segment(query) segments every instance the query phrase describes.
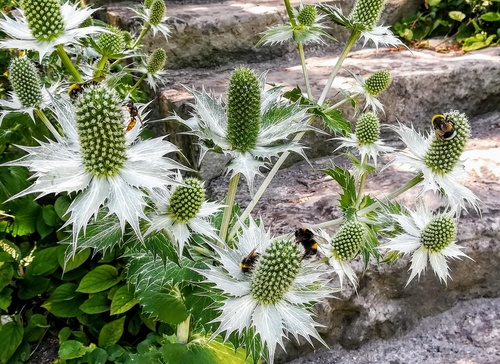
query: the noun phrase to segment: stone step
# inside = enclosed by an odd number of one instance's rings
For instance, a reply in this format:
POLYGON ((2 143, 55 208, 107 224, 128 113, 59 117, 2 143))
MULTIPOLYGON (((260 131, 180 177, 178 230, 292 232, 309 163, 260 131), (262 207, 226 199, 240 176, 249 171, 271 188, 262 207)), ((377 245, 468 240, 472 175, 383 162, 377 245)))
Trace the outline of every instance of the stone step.
MULTIPOLYGON (((212 67, 237 62, 259 62, 280 57, 295 50, 291 43, 280 46, 268 46, 256 47, 262 32, 272 25, 281 24, 288 20, 282 0, 258 0, 254 1, 238 0, 240 1, 228 0, 224 1, 208 1, 200 3, 199 1, 171 2, 167 1, 167 15, 172 34, 168 42, 160 35, 154 37, 150 34, 146 36, 143 43, 146 51, 159 47, 165 48, 168 58, 167 69, 191 67, 212 67)), ((111 24, 136 33, 140 32, 140 22, 135 18, 131 8, 139 2, 115 2, 104 5, 98 17, 111 24)), ((392 24, 403 17, 416 12, 421 1, 387 0, 385 9, 381 19, 382 24, 392 24)), ((331 34, 340 41, 347 39, 348 32, 337 26, 332 26, 331 34)), ((352 7, 353 1, 338 0, 326 2, 341 7, 346 14, 352 7)), ((326 47, 320 46, 334 52, 338 50, 339 42, 326 47)), ((300 0, 291 0, 292 6, 298 7, 300 0)), ((319 0, 312 0, 305 2, 312 4, 320 2, 319 0)))

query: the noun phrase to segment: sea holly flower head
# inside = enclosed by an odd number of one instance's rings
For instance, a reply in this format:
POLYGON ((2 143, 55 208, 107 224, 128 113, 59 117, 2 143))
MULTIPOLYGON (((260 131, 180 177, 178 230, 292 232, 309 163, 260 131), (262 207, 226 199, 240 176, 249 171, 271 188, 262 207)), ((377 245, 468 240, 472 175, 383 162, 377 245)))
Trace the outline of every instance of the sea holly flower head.
POLYGON ((408 148, 407 150, 397 154, 392 164, 407 164, 423 174, 422 187, 422 193, 430 190, 441 193, 446 196, 451 211, 458 213, 465 209, 467 204, 473 206, 478 212, 478 199, 471 190, 461 184, 458 179, 466 173, 460 158, 470 134, 470 125, 466 116, 456 111, 451 111, 443 115, 446 121, 454 128, 455 134, 452 139, 444 139, 434 132, 425 137, 414 130, 403 125, 393 128, 399 135, 408 148))
POLYGON ((175 180, 180 184, 175 187, 171 193, 165 190, 156 191, 150 196, 156 208, 156 214, 150 214, 151 225, 146 232, 146 235, 159 231, 163 231, 177 244, 179 257, 182 255, 183 248, 193 234, 199 234, 213 240, 218 240, 217 232, 210 222, 211 216, 218 212, 224 206, 213 202, 207 202, 203 183, 195 178, 187 178, 183 181, 179 174, 175 180))
POLYGON ((62 5, 60 4, 59 0, 22 0, 19 15, 8 16, 2 13, 3 19, 0 20, 0 30, 6 33, 7 38, 0 41, 0 48, 8 48, 32 50, 39 52, 39 56, 40 62, 46 54, 51 53, 55 50, 56 46, 61 45, 79 44, 79 40, 86 37, 90 34, 105 31, 104 28, 95 26, 81 27, 82 23, 89 18, 96 9, 87 8, 79 8, 77 4, 73 5, 68 2, 62 5))
POLYGON ((0 123, 6 115, 12 112, 21 112, 29 114, 34 122, 34 109, 42 109, 51 104, 51 98, 50 94, 54 92, 58 85, 54 85, 48 90, 42 86, 38 72, 33 62, 24 56, 16 57, 12 59, 8 71, 8 76, 12 86, 13 92, 9 92, 10 100, 0 100, 0 106, 4 109, 0 111, 0 123))
POLYGON ((125 44, 124 38, 121 30, 115 27, 108 27, 109 32, 103 33, 100 34, 96 44, 95 50, 100 54, 107 57, 114 58, 121 54, 124 48, 125 44))
POLYGON ((293 8, 294 22, 289 21, 284 24, 277 25, 270 27, 261 34, 264 34, 258 44, 268 45, 281 44, 290 40, 300 44, 314 43, 325 44, 324 38, 334 39, 324 30, 329 28, 323 23, 325 15, 317 13, 316 6, 314 5, 304 5, 301 3, 298 10, 293 8))
POLYGON ((255 176, 261 174, 260 169, 267 166, 270 159, 286 151, 296 152, 304 156, 303 147, 295 141, 288 139, 289 136, 302 131, 315 130, 304 122, 308 117, 307 108, 296 104, 290 104, 281 98, 282 92, 280 88, 265 89, 265 74, 257 77, 249 69, 241 68, 234 71, 231 77, 227 101, 208 93, 204 89, 200 92, 193 89, 187 89, 193 93, 195 101, 193 107, 192 117, 185 121, 177 115, 171 118, 187 126, 191 131, 187 133, 200 137, 201 158, 210 150, 221 151, 232 158, 226 169, 234 175, 240 173, 245 176, 252 192, 255 176))
POLYGON ((74 105, 68 102, 54 102, 53 108, 64 135, 56 135, 56 141, 41 142, 35 147, 19 147, 28 153, 23 158, 3 164, 7 166, 24 166, 34 173, 33 177, 35 181, 30 187, 10 198, 14 199, 32 193, 40 193, 39 197, 52 193, 75 193, 76 196, 66 211, 69 216, 66 225, 72 224, 75 248, 79 232, 86 229, 89 220, 103 208, 111 215, 116 215, 123 231, 127 222, 138 236, 142 237, 139 225, 139 219, 149 220, 143 210, 146 205, 147 194, 157 189, 177 184, 174 178, 179 169, 187 169, 163 155, 179 151, 176 147, 161 138, 145 140, 136 140, 137 134, 131 139, 125 131, 130 118, 126 113, 118 96, 115 91, 104 86, 87 86, 74 105))
POLYGON ((380 133, 380 123, 378 117, 370 111, 361 115, 358 119, 356 126, 355 133, 351 133, 349 137, 344 137, 336 138, 334 139, 342 141, 338 149, 344 147, 354 148, 358 150, 362 160, 368 157, 372 159, 375 166, 377 166, 377 159, 379 154, 393 151, 393 148, 385 145, 383 141, 379 139, 380 133))
POLYGON ((318 235, 331 242, 331 244, 327 246, 322 246, 322 250, 327 258, 330 265, 332 266, 339 277, 341 289, 343 286, 343 281, 345 276, 355 289, 356 289, 358 282, 356 274, 348 262, 350 260, 357 256, 361 250, 363 243, 366 238, 366 229, 363 223, 355 221, 351 221, 343 224, 336 233, 333 238, 330 238, 327 233, 322 230, 318 231, 318 235))
POLYGON ((391 77, 389 72, 385 70, 381 70, 376 72, 368 77, 366 80, 358 74, 351 74, 358 83, 347 90, 354 96, 361 96, 365 98, 365 105, 363 111, 370 107, 375 114, 379 110, 384 112, 382 103, 376 97, 389 88, 391 81, 391 77))
POLYGON ((253 328, 254 339, 259 338, 267 347, 269 363, 273 362, 277 344, 284 348, 283 338, 291 334, 298 340, 298 335, 302 336, 311 343, 311 337, 326 345, 315 329, 320 325, 313 320, 309 308, 317 301, 331 296, 333 290, 327 287, 327 280, 323 277, 327 271, 320 271, 315 267, 301 265, 302 254, 295 243, 290 241, 273 241, 262 225, 258 225, 251 217, 248 226, 243 225, 233 248, 213 246, 216 253, 215 259, 221 264, 209 264, 206 269, 196 269, 197 272, 206 277, 206 282, 215 284, 216 288, 220 289, 226 297, 219 309, 221 314, 213 321, 221 324, 213 334, 212 338, 225 331, 225 341, 234 331, 241 335, 253 328), (240 265, 242 259, 248 256, 254 250, 259 256, 251 272, 244 272, 240 265))
POLYGON ((415 211, 408 210, 408 214, 392 215, 405 232, 393 238, 387 243, 382 245, 380 248, 405 254, 412 254, 410 271, 411 273, 407 286, 416 276, 420 279, 420 275, 425 271, 428 261, 441 282, 446 283, 448 278, 451 278, 447 260, 464 257, 468 257, 456 243, 457 226, 455 218, 451 215, 447 213, 434 216, 423 204, 418 206, 415 211))
POLYGON ((361 24, 365 30, 372 30, 379 19, 383 9, 385 0, 357 0, 353 8, 349 17, 355 23, 361 24))
POLYGON ((158 84, 165 85, 167 71, 163 70, 167 60, 167 57, 164 49, 160 48, 156 48, 149 56, 142 55, 137 67, 129 70, 141 74, 146 74, 146 80, 150 88, 154 91, 156 91, 158 87, 158 84))
POLYGON ((144 5, 140 5, 134 9, 132 9, 136 15, 136 17, 141 19, 145 24, 142 26, 151 27, 154 37, 159 31, 167 40, 171 32, 166 23, 167 18, 166 15, 166 8, 164 0, 148 0, 150 1, 145 1, 144 5))

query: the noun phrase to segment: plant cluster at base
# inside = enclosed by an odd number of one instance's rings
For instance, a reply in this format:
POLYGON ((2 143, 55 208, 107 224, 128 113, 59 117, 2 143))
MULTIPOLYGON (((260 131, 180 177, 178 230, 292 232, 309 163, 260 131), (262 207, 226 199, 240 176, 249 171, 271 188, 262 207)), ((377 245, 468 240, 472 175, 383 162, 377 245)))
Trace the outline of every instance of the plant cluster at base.
POLYGON ((227 91, 221 97, 206 89, 186 88, 194 97, 188 119, 175 114, 159 121, 181 123, 197 141, 200 161, 209 153, 223 153, 228 161, 224 168, 230 179, 224 200, 209 201, 204 182, 195 177, 177 146, 152 132, 148 108, 154 97, 145 91, 147 84, 153 93, 164 83, 169 53, 160 47, 146 54, 140 45, 148 34, 170 37, 164 0, 147 0, 133 10, 141 26, 137 34, 91 20, 95 9, 68 2, 23 0, 16 12, 2 15, 0 30, 6 34, 0 44, 9 60, 6 74, 11 86, 0 103, 0 363, 26 362, 37 342, 51 336, 58 339, 58 363, 243 363, 274 362, 279 347, 286 351, 288 338, 328 346, 318 331, 315 307, 348 286, 357 292, 361 273, 351 262, 362 259, 365 267, 411 254, 408 284, 423 274, 428 264, 444 285, 451 276, 448 260, 468 257, 457 241, 459 216, 470 207, 478 211, 478 198, 458 180, 464 168, 460 159, 471 131, 467 117, 458 111, 442 111, 429 121, 430 133, 425 137, 407 125, 390 126, 408 147, 404 152, 393 149, 381 140, 380 114, 384 107, 377 97, 390 87, 391 74, 383 69, 365 77, 351 73, 354 86, 341 90, 331 87, 345 59, 360 37, 377 45, 396 46, 402 44, 387 27, 378 25, 384 0, 358 0, 348 16, 331 4, 301 4, 295 9, 285 0, 288 21, 267 28, 258 44, 265 47, 292 41, 300 55, 304 87, 288 91, 266 82, 267 73, 259 74, 244 64, 230 74, 227 91), (273 237, 265 220, 252 211, 290 152, 307 159, 301 137, 310 130, 330 135, 345 153, 351 165, 334 165, 322 171, 340 186, 339 218, 315 225, 291 226, 286 234, 273 237), (312 43, 322 45, 334 39, 329 33, 331 21, 349 30, 351 34, 318 99, 312 95, 304 47, 312 43), (385 197, 368 194, 364 184, 375 172, 401 164, 410 165, 417 174, 385 197), (412 187, 420 188, 419 205, 405 208, 395 198, 412 187), (241 177, 252 198, 244 211, 235 201, 241 177), (441 197, 445 211, 433 212, 425 204, 428 192, 441 197), (339 106, 350 103, 354 116, 347 118, 339 106), (265 177, 257 188, 258 176, 265 177))

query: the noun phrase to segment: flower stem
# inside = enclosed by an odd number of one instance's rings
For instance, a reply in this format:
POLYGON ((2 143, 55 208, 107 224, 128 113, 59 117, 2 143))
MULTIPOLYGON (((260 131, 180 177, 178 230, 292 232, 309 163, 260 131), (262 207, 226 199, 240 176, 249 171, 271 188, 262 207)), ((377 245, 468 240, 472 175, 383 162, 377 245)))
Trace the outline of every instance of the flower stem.
POLYGON ((353 30, 344 49, 338 59, 336 64, 333 69, 322 93, 317 103, 320 105, 324 102, 333 83, 333 82, 341 67, 343 62, 359 37, 361 33, 357 30, 353 30))
POLYGON ((296 23, 295 18, 293 13, 293 9, 290 3, 290 0, 284 0, 285 7, 292 27, 296 27, 296 23))
POLYGON ((143 26, 142 30, 139 36, 134 42, 130 48, 131 49, 132 49, 136 48, 139 43, 142 39, 147 33, 150 30, 151 26, 150 24, 147 24, 145 27, 143 26))
POLYGON ((142 82, 146 77, 147 75, 146 73, 142 75, 141 76, 138 80, 134 85, 128 92, 129 95, 132 94, 132 93, 142 82))
POLYGON ((53 134, 56 139, 60 138, 61 135, 57 131, 52 124, 48 119, 43 111, 39 109, 35 109, 35 112, 39 117, 45 125, 49 131, 53 134))
POLYGON ((179 344, 187 344, 189 339, 190 318, 189 314, 185 321, 181 322, 177 327, 176 338, 177 336, 176 342, 179 344))
POLYGON ((83 82, 83 80, 80 74, 73 64, 71 60, 65 51, 63 46, 64 45, 60 44, 56 46, 57 53, 62 62, 66 68, 71 74, 76 82, 79 83, 83 82))
POLYGON ((305 56, 303 46, 301 43, 298 43, 297 46, 300 57, 303 74, 305 84, 307 92, 308 97, 312 102, 313 98, 308 73, 305 56))
POLYGON ((95 78, 99 78, 101 75, 106 63, 108 59, 108 56, 103 55, 99 61, 98 65, 97 66, 97 70, 95 76, 95 78))
MULTIPOLYGON (((359 187, 357 192, 356 201, 355 207, 358 208, 361 201, 362 195, 363 190, 366 178, 367 173, 368 172, 364 171, 360 178, 359 187)), ((361 167, 364 167, 367 163, 368 157, 366 154, 363 158, 362 162, 361 167)))
POLYGON ((222 241, 225 241, 228 235, 228 229, 231 217, 233 207, 240 174, 234 175, 230 180, 226 202, 226 206, 224 210, 223 217, 220 230, 219 235, 222 241))
POLYGON ((358 96, 359 94, 360 93, 355 93, 347 97, 333 105, 323 110, 324 112, 328 112, 332 110, 336 109, 343 104, 348 101, 358 96))

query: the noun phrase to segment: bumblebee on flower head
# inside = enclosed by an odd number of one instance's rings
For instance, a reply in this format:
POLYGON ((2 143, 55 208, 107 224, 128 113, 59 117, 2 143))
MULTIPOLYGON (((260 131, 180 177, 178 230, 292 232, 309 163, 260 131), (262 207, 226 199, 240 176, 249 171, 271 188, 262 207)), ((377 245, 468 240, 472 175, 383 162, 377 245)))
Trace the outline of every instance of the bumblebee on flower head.
POLYGON ((246 256, 244 256, 240 262, 240 269, 241 269, 243 273, 250 273, 251 271, 254 267, 260 255, 256 250, 256 248, 255 248, 246 256))
POLYGON ((323 244, 328 244, 328 241, 324 238, 316 234, 312 231, 306 228, 300 228, 295 231, 295 241, 298 245, 300 243, 304 249, 304 253, 302 259, 305 259, 313 256, 317 254, 319 241, 325 243, 323 244))
POLYGON ((435 114, 432 119, 432 125, 435 131, 438 138, 442 140, 449 140, 453 139, 456 135, 455 125, 449 118, 441 114, 435 114))

